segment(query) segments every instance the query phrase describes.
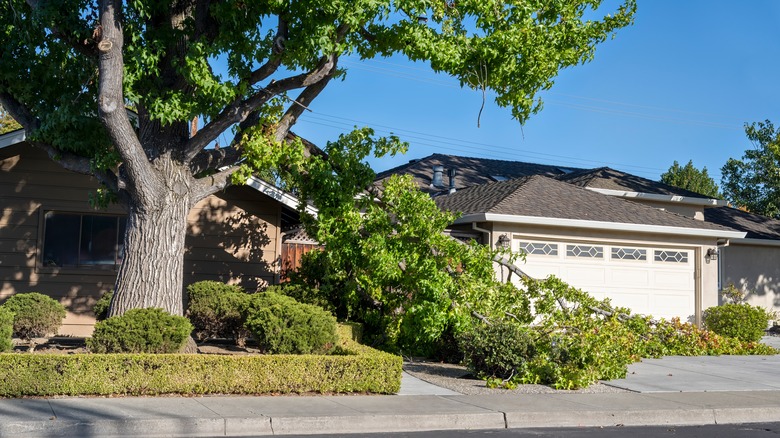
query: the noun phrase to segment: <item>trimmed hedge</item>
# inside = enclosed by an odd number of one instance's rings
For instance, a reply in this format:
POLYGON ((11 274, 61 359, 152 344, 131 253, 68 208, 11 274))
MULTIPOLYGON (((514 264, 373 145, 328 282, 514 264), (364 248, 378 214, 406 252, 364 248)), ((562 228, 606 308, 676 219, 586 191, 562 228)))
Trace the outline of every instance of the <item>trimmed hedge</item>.
POLYGON ((378 351, 351 341, 348 331, 339 327, 340 338, 337 355, 262 355, 255 356, 211 355, 97 354, 76 354, 72 355, 0 353, 0 397, 72 395, 231 394, 332 393, 396 393, 400 388, 402 358, 397 356, 378 351))
POLYGON ((10 351, 13 347, 12 339, 14 315, 10 310, 0 306, 0 352, 5 352, 10 351))

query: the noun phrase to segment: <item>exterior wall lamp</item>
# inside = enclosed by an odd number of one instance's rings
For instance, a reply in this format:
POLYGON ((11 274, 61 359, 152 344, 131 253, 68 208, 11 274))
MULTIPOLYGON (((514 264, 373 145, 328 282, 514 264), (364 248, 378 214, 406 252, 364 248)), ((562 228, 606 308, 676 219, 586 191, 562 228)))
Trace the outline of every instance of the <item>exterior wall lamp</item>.
POLYGON ((505 232, 504 234, 500 235, 497 241, 497 245, 502 248, 509 248, 510 246, 511 240, 505 232))
POLYGON ((706 253, 705 255, 705 259, 707 262, 712 261, 718 260, 719 252, 720 251, 716 248, 708 248, 706 253))

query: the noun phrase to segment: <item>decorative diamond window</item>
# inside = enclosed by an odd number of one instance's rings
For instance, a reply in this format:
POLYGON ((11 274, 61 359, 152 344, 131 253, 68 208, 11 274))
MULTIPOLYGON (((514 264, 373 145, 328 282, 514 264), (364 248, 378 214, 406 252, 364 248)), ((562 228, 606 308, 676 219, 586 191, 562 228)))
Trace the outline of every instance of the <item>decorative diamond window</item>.
POLYGON ((588 258, 603 258, 604 254, 603 247, 586 245, 567 245, 566 255, 569 257, 588 258))
POLYGON ((688 263, 688 253, 683 251, 657 250, 655 250, 654 260, 658 262, 683 263, 688 263))
POLYGON ((521 241, 519 244, 519 248, 527 254, 536 255, 541 255, 558 256, 558 245, 554 243, 534 242, 525 242, 521 241))
POLYGON ((618 260, 628 260, 643 261, 647 260, 647 251, 644 249, 635 248, 613 247, 611 250, 611 258, 618 260))

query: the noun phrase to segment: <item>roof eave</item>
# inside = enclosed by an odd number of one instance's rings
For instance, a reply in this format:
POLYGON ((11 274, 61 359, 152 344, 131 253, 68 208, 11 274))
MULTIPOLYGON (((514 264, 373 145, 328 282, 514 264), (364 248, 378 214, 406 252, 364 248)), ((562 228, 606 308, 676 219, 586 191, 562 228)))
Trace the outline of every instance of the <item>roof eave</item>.
MULTIPOLYGON (((297 209, 301 202, 298 198, 287 192, 279 188, 256 177, 252 176, 246 182, 247 185, 264 194, 276 200, 282 204, 292 209, 297 209)), ((306 212, 316 217, 318 212, 315 208, 307 205, 305 208, 306 212)))
POLYGON ((665 202, 671 202, 690 205, 716 207, 728 206, 727 201, 718 199, 702 198, 698 198, 689 196, 657 194, 651 193, 626 191, 620 190, 598 188, 588 187, 584 187, 588 190, 606 195, 629 199, 634 199, 665 202))
POLYGON ((484 213, 478 213, 463 216, 455 221, 454 224, 462 224, 476 222, 497 222, 530 225, 544 225, 558 227, 634 232, 648 234, 657 234, 734 239, 741 239, 746 236, 747 232, 692 228, 656 225, 626 223, 557 218, 484 213))
POLYGON ((761 246, 780 247, 780 240, 774 239, 745 238, 741 238, 737 239, 732 239, 730 244, 740 244, 756 246, 761 246))
POLYGON ((6 133, 0 136, 0 149, 2 149, 25 141, 26 137, 26 130, 22 128, 17 130, 6 133))

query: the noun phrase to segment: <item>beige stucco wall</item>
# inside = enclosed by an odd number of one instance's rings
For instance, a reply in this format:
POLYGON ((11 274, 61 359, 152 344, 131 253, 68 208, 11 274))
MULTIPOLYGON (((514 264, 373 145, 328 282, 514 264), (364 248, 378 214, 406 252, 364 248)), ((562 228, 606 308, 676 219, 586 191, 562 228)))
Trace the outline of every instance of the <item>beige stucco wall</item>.
MULTIPOLYGON (((505 233, 510 236, 517 234, 539 238, 555 239, 565 241, 596 241, 607 243, 631 244, 645 246, 680 247, 694 250, 694 259, 699 295, 697 300, 698 314, 695 322, 700 322, 701 311, 709 307, 717 306, 719 297, 718 282, 718 262, 713 260, 706 260, 705 254, 708 248, 715 248, 717 244, 716 238, 668 235, 606 230, 598 230, 532 225, 523 225, 503 223, 480 223, 478 227, 490 231, 491 244, 495 247, 500 236, 505 233)), ((507 274, 506 270, 496 266, 496 271, 499 278, 507 274)), ((518 262, 520 266, 522 269, 522 262, 518 262)))
MULTIPOLYGON (((93 178, 67 171, 52 161, 40 150, 26 144, 18 144, 0 149, 0 302, 15 293, 35 291, 49 295, 64 304, 69 312, 59 333, 77 336, 90 335, 94 321, 92 307, 99 296, 113 288, 116 273, 113 269, 89 270, 82 268, 44 268, 39 259, 43 236, 43 214, 47 209, 90 214, 95 212, 88 203, 88 195, 99 185, 93 178)), ((241 284, 251 290, 276 281, 280 243, 280 221, 281 207, 278 202, 248 187, 233 187, 199 202, 189 213, 184 284, 209 279, 241 284)), ((96 213, 125 214, 118 205, 96 213)))
POLYGON ((780 311, 780 246, 766 246, 732 241, 730 245, 720 249, 720 260, 722 271, 721 277, 722 287, 726 287, 731 283, 748 293, 746 297, 748 303, 776 311, 780 311))

